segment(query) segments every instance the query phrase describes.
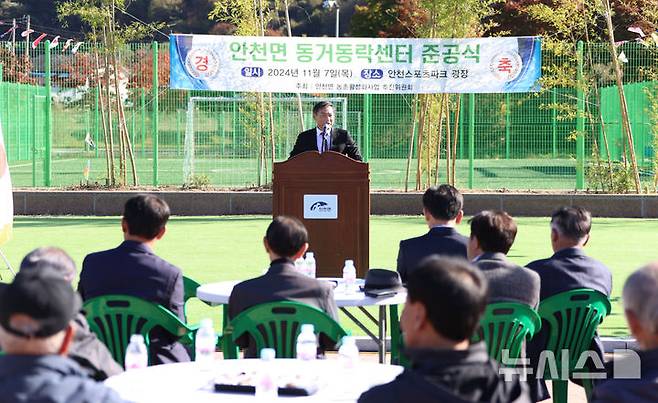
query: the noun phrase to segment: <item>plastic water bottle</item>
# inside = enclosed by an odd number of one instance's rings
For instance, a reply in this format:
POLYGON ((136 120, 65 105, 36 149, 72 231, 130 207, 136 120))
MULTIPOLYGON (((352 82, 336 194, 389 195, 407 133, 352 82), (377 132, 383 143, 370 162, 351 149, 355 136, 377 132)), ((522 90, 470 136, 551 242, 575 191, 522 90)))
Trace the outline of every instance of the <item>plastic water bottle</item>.
POLYGON ((314 253, 312 252, 307 252, 305 261, 306 271, 307 276, 314 278, 316 277, 316 261, 314 257, 314 253))
POLYGON ((129 370, 146 368, 148 364, 148 351, 144 341, 144 337, 140 334, 131 335, 130 342, 126 349, 125 362, 125 369, 129 370))
POLYGON ((338 351, 339 358, 341 361, 344 368, 350 369, 355 367, 359 360, 359 352, 358 348, 356 344, 356 339, 351 336, 344 336, 340 347, 338 351))
POLYGON ((261 399, 267 401, 278 396, 278 386, 275 378, 273 375, 276 371, 273 367, 276 354, 275 350, 271 348, 263 348, 260 353, 261 360, 259 364, 258 375, 257 381, 255 387, 255 395, 257 399, 261 399))
POLYGON ((295 263, 295 267, 299 273, 305 274, 305 261, 304 259, 300 257, 301 258, 296 259, 294 263, 295 263))
POLYGON ((346 260, 343 270, 343 280, 345 289, 345 293, 348 294, 355 292, 356 276, 356 269, 353 260, 346 260))
POLYGON ((202 320, 199 328, 196 334, 195 343, 195 362, 197 362, 202 369, 212 369, 212 364, 214 361, 214 357, 216 341, 216 337, 212 320, 207 318, 202 320))
POLYGON ((303 324, 301 328, 301 332, 297 338, 296 347, 297 358, 305 361, 312 360, 316 359, 317 353, 317 340, 316 336, 314 332, 314 325, 310 324, 303 324))

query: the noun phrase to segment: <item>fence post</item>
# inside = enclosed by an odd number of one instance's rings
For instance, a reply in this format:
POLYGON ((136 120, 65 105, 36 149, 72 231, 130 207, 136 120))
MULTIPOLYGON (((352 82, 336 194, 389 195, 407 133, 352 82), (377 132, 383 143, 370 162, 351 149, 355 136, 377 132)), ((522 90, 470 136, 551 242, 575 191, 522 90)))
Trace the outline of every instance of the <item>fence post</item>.
POLYGON ((510 101, 510 93, 506 93, 505 96, 505 158, 508 159, 510 158, 510 138, 511 124, 510 101))
POLYGON ((3 65, 4 64, 0 63, 0 82, 4 81, 3 80, 3 65))
POLYGON ((364 161, 368 162, 371 157, 371 152, 372 116, 372 94, 363 94, 363 145, 362 143, 363 150, 363 154, 364 161))
POLYGON ((44 60, 45 64, 45 74, 44 78, 46 99, 45 102, 45 144, 44 167, 44 184, 46 187, 50 187, 52 183, 52 120, 51 80, 51 61, 50 42, 48 39, 44 44, 44 50, 45 56, 44 60))
POLYGON ((552 102, 553 106, 552 111, 552 157, 555 158, 557 157, 557 95, 555 87, 552 91, 552 102))
POLYGON ((141 87, 141 157, 145 157, 145 148, 146 116, 146 98, 145 89, 141 87))
POLYGON ((159 182, 158 171, 158 148, 159 144, 158 133, 159 130, 158 113, 159 106, 158 105, 158 43, 155 41, 152 42, 153 54, 153 72, 152 95, 153 99, 152 104, 152 130, 153 164, 153 186, 158 186, 159 182))
POLYGON ((96 146, 95 149, 95 157, 98 158, 99 156, 99 151, 100 145, 99 141, 100 121, 100 107, 99 109, 100 101, 100 83, 96 85, 95 94, 95 108, 94 131, 94 141, 96 146))
POLYGON ((472 94, 468 94, 469 100, 469 122, 468 135, 469 139, 468 144, 469 169, 468 178, 468 183, 469 189, 473 189, 474 185, 474 165, 475 141, 474 137, 475 129, 475 94, 470 93, 472 94))
POLYGON ((460 95, 459 100, 460 105, 459 106, 460 111, 459 118, 459 159, 464 160, 464 127, 463 127, 465 119, 464 118, 464 109, 465 111, 464 102, 464 97, 460 95))
POLYGON ((581 190, 585 187, 584 169, 585 153, 585 103, 583 87, 583 42, 578 40, 577 49, 577 106, 576 129, 576 152, 577 156, 576 169, 576 189, 581 190))

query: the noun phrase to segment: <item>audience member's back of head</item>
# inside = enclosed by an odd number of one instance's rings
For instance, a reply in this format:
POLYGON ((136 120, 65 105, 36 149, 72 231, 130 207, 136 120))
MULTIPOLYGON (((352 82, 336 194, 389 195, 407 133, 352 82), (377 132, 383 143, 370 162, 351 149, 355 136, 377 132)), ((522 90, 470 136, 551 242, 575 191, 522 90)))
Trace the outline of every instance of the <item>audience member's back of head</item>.
POLYGON ((294 256, 308 241, 308 234, 306 229, 301 221, 293 217, 281 216, 277 216, 268 227, 266 232, 265 239, 271 251, 279 256, 289 258, 294 256))
POLYGON ((63 249, 56 247, 41 247, 33 250, 25 256, 21 262, 20 267, 20 271, 39 270, 46 268, 53 270, 60 274, 64 279, 70 282, 74 280, 77 270, 73 260, 63 249))
POLYGON ((128 228, 129 235, 138 236, 148 240, 156 238, 164 228, 170 216, 170 211, 169 207, 165 201, 155 196, 151 195, 142 194, 131 198, 126 202, 123 214, 123 218, 128 228))
POLYGON ((487 282, 480 272, 465 260, 432 256, 422 261, 416 270, 409 277, 407 284, 409 302, 419 302, 425 307, 428 319, 436 331, 444 337, 454 341, 462 341, 470 338, 478 325, 487 303, 487 282))
MULTIPOLYGON (((658 342, 658 262, 654 262, 639 269, 630 275, 626 281, 623 290, 623 301, 627 316, 632 315, 634 319, 637 323, 647 335, 652 335, 656 342, 658 342)), ((640 340, 640 336, 647 336, 635 334, 641 345, 647 340, 640 340)), ((634 324, 630 324, 631 330, 637 331, 634 324)), ((651 347, 656 348, 658 345, 651 347)))
POLYGON ((471 234, 471 238, 475 237, 479 243, 480 249, 485 252, 497 252, 507 254, 514 242, 517 232, 517 226, 513 218, 507 213, 503 211, 495 211, 487 210, 479 213, 470 219, 471 234))
POLYGON ((551 228, 561 236, 576 241, 581 241, 587 238, 591 229, 591 215, 589 211, 577 206, 569 207, 564 206, 554 211, 551 217, 551 228))
POLYGON ((437 187, 434 186, 427 189, 423 196, 423 205, 426 211, 430 213, 435 219, 448 221, 456 219, 463 206, 463 197, 459 191, 454 187, 448 184, 444 184, 437 187))

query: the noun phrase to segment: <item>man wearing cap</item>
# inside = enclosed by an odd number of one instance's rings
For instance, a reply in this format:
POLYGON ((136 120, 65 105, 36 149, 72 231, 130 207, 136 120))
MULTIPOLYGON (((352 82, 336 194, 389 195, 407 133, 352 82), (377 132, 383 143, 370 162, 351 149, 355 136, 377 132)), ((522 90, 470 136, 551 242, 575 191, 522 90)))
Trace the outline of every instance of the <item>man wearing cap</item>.
MULTIPOLYGON (((110 352, 91 330, 86 318, 82 312, 78 312, 73 321, 74 333, 68 356, 79 364, 82 369, 93 379, 101 381, 109 377, 123 372, 123 368, 114 360, 110 352)), ((76 278, 76 269, 74 261, 64 250, 54 247, 41 247, 30 252, 23 259, 20 266, 21 271, 52 269, 64 279, 70 283, 76 278)))
POLYGON ((122 401, 114 391, 88 378, 78 364, 66 357, 74 332, 72 320, 80 310, 81 300, 69 283, 54 270, 45 268, 41 270, 23 271, 19 272, 11 284, 0 284, 0 345, 5 355, 0 356, 0 402, 92 402, 109 403, 122 401))

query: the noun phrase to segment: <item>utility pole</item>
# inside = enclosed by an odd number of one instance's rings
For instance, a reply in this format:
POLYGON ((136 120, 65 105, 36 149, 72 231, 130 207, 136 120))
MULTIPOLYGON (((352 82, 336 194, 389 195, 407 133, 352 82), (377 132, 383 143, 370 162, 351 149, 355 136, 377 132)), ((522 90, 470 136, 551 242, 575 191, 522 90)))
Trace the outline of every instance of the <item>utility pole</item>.
POLYGON ((16 20, 15 17, 12 21, 12 53, 15 58, 16 50, 16 31, 17 27, 16 24, 16 20))
POLYGON ((26 69, 28 64, 29 58, 29 52, 30 32, 30 15, 28 15, 27 17, 26 40, 25 53, 25 57, 26 69))

